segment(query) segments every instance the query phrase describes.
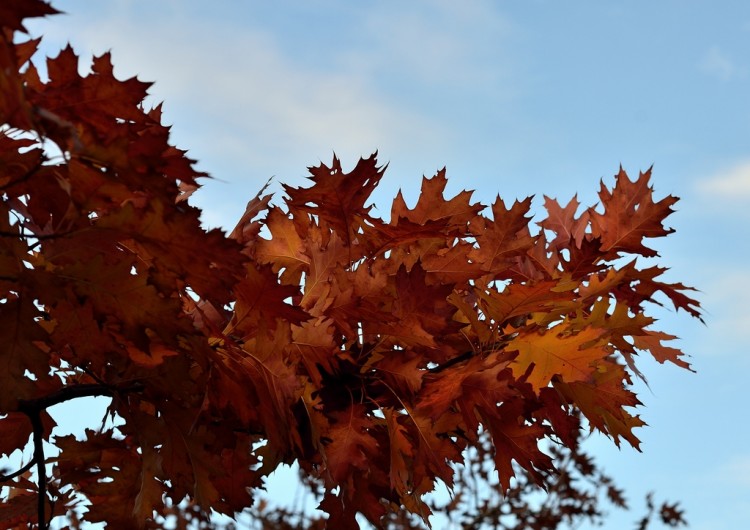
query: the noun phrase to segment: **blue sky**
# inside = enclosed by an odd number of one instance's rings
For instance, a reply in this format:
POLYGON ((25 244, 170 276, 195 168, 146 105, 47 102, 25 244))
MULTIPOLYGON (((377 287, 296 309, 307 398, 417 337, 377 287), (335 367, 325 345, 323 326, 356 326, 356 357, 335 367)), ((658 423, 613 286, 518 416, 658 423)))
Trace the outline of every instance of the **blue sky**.
MULTIPOLYGON (((620 164, 632 175, 653 165, 656 194, 682 197, 669 223, 678 232, 657 244, 670 279, 699 287, 708 326, 671 311, 657 312, 662 328, 681 337, 678 346, 690 353, 697 375, 643 360, 652 390, 642 388, 642 415, 650 426, 641 430, 643 454, 595 438, 590 445, 604 466, 626 489, 636 508, 647 491, 684 503, 692 529, 715 530, 743 528, 750 513, 750 433, 746 379, 750 369, 746 346, 750 341, 750 253, 745 226, 750 217, 750 3, 742 1, 702 2, 687 0, 601 2, 501 1, 291 1, 287 2, 168 0, 59 0, 53 4, 68 13, 29 25, 34 35, 45 34, 45 52, 54 53, 69 40, 84 58, 112 49, 117 75, 153 81, 153 102, 165 101, 165 120, 173 125, 173 139, 214 176, 195 197, 208 225, 232 228, 248 201, 272 174, 276 183, 302 184, 307 166, 329 161, 335 150, 346 168, 377 149, 390 167, 374 200, 385 217, 398 187, 414 201, 421 177, 447 165, 450 193, 473 188, 479 201, 490 203, 498 193, 507 200, 545 194, 567 201, 576 192, 585 206, 594 203, 600 179, 610 184, 620 164)), ((632 515, 612 519, 611 527, 631 527, 632 515)))

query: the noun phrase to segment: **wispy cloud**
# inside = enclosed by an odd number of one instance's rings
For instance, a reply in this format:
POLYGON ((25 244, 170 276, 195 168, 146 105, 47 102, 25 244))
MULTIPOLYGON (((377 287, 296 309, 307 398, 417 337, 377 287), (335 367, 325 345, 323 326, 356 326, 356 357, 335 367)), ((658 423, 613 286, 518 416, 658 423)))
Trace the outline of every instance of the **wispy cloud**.
POLYGON ((391 4, 369 11, 364 20, 364 29, 369 37, 368 49, 357 51, 369 59, 363 63, 374 69, 397 69, 401 75, 431 86, 460 88, 462 92, 471 92, 473 87, 486 87, 496 91, 499 87, 498 80, 508 73, 503 67, 503 63, 509 61, 495 44, 513 33, 513 26, 493 4, 477 0, 469 0, 459 3, 442 0, 425 2, 411 2, 399 4, 397 15, 391 4))
POLYGON ((716 173, 712 176, 697 183, 698 191, 718 196, 730 200, 747 200, 750 196, 750 160, 744 160, 716 173))
POLYGON ((154 102, 165 101, 166 117, 189 134, 189 141, 205 152, 209 151, 263 166, 298 157, 305 162, 294 166, 302 169, 306 163, 315 163, 318 156, 327 158, 334 149, 342 158, 352 159, 379 149, 386 151, 408 145, 432 145, 441 142, 447 131, 434 120, 403 105, 379 91, 369 72, 347 67, 347 63, 332 61, 327 68, 309 65, 282 49, 275 33, 260 27, 239 27, 231 20, 197 20, 193 17, 180 17, 177 7, 172 18, 159 14, 158 24, 143 13, 143 6, 123 1, 95 21, 71 15, 70 24, 48 22, 43 29, 44 33, 63 40, 71 37, 82 51, 93 50, 98 54, 111 48, 119 77, 137 75, 142 79, 157 81, 152 90, 154 102))
POLYGON ((750 491, 750 453, 729 455, 726 459, 715 471, 712 480, 715 483, 721 483, 726 484, 729 488, 733 487, 739 490, 745 490, 750 491))
POLYGON ((698 67, 703 73, 716 78, 722 81, 728 81, 734 77, 739 73, 739 68, 731 58, 717 46, 712 46, 699 58, 698 67))

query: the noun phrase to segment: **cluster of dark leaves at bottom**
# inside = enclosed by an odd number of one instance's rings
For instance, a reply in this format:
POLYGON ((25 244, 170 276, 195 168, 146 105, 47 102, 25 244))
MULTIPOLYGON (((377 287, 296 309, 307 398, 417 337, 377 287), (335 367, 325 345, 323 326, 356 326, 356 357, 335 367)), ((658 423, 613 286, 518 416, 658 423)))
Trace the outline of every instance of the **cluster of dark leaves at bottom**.
MULTIPOLYGON (((434 499, 428 502, 432 511, 448 521, 448 527, 456 529, 538 530, 561 530, 578 528, 585 523, 606 527, 611 510, 631 510, 626 500, 624 491, 582 449, 572 450, 562 445, 551 445, 548 449, 558 468, 558 473, 549 479, 544 492, 522 469, 518 469, 514 486, 504 494, 500 490, 491 465, 493 447, 488 436, 483 436, 481 444, 467 454, 465 465, 456 470, 456 481, 453 493, 447 501, 434 499)), ((183 507, 171 509, 172 522, 177 528, 207 530, 236 530, 240 528, 279 530, 321 530, 326 528, 326 520, 322 512, 312 513, 301 507, 279 507, 267 499, 259 498, 251 509, 242 514, 238 523, 219 524, 208 519, 198 510, 183 507)), ((653 493, 647 493, 644 512, 633 512, 633 529, 638 530, 657 530, 664 527, 675 528, 688 525, 679 503, 657 502, 653 493)), ((382 528, 389 529, 422 530, 427 528, 423 522, 405 509, 389 512, 382 522, 382 528)), ((322 486, 304 472, 300 477, 300 487, 305 489, 322 498, 322 486)))
MULTIPOLYGON (((606 527, 610 510, 631 510, 625 498, 625 492, 581 449, 571 449, 563 445, 550 445, 548 451, 556 463, 559 472, 549 479, 544 492, 522 468, 516 469, 516 479, 512 488, 503 494, 498 485, 491 465, 493 448, 489 436, 483 436, 476 448, 467 452, 465 464, 456 470, 454 491, 447 500, 432 499, 427 502, 433 513, 448 521, 448 527, 453 529, 540 530, 565 530, 578 528, 585 523, 606 527)), ((310 512, 301 505, 285 507, 260 497, 251 508, 239 516, 237 523, 220 524, 210 518, 196 506, 186 505, 168 507, 164 513, 171 528, 189 530, 257 530, 322 530, 327 527, 323 512, 310 512)), ((657 502, 653 493, 647 493, 644 513, 633 512, 633 529, 638 530, 654 530, 687 526, 684 512, 678 503, 657 502)), ((389 512, 381 523, 381 528, 392 530, 424 530, 426 526, 423 521, 405 509, 389 512)), ((299 487, 319 498, 323 497, 323 486, 308 474, 301 473, 299 487)), ((68 517, 68 529, 80 528, 80 521, 72 512, 68 517)))

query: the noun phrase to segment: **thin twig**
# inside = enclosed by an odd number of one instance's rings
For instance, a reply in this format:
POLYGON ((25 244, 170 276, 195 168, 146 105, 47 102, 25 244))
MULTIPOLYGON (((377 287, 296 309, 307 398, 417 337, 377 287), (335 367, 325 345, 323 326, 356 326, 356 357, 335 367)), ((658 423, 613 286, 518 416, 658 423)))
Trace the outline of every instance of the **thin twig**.
POLYGON ((30 469, 36 462, 36 458, 32 457, 30 461, 22 467, 16 471, 10 474, 6 475, 0 475, 0 482, 7 482, 21 475, 30 469))
POLYGON ((46 159, 45 155, 41 155, 37 163, 33 166, 25 173, 18 178, 12 181, 10 181, 1 186, 0 187, 0 191, 3 191, 17 184, 19 184, 27 180, 35 174, 43 165, 46 159))
POLYGON ((429 368, 428 371, 433 374, 438 373, 461 362, 466 361, 474 355, 474 351, 469 351, 450 359, 444 363, 440 365, 429 368))
POLYGON ((69 235, 73 232, 56 233, 50 234, 42 234, 26 233, 10 231, 0 231, 0 237, 11 238, 20 238, 42 240, 48 240, 61 238, 69 235))

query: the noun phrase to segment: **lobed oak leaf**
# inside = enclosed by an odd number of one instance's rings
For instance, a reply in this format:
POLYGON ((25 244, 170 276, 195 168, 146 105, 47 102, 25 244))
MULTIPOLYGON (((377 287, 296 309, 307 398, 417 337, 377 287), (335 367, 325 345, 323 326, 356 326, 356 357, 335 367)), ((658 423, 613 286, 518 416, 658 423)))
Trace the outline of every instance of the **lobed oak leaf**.
POLYGON ((301 398, 303 384, 294 366, 290 365, 287 359, 288 346, 291 341, 291 332, 288 326, 279 324, 273 329, 261 327, 253 340, 245 342, 242 352, 244 356, 241 361, 241 370, 248 378, 247 382, 253 385, 245 391, 255 395, 253 403, 256 407, 259 420, 264 427, 264 433, 271 445, 275 446, 284 460, 294 447, 302 447, 292 406, 301 398))
POLYGON ((568 254, 567 259, 562 251, 558 251, 559 263, 562 269, 569 274, 572 279, 579 280, 585 279, 591 274, 600 272, 605 266, 602 255, 601 242, 599 238, 587 238, 583 239, 580 245, 566 248, 568 254))
POLYGON ((42 0, 6 0, 0 7, 0 27, 12 30, 25 32, 27 31, 23 24, 24 19, 39 17, 60 13, 47 2, 42 0))
POLYGON ((385 408, 383 411, 388 429, 390 452, 390 470, 389 475, 391 488, 400 494, 400 496, 408 495, 412 489, 411 478, 411 462, 414 455, 414 451, 413 444, 409 437, 407 429, 401 424, 399 420, 405 417, 392 408, 385 408))
POLYGON ((389 256, 389 261, 399 261, 403 259, 410 259, 411 248, 417 249, 418 255, 412 258, 409 266, 423 257, 427 253, 425 247, 432 248, 447 248, 446 233, 445 227, 434 221, 429 221, 422 226, 400 217, 397 225, 380 222, 374 222, 372 228, 365 233, 372 249, 368 257, 372 260, 382 256, 389 256))
POLYGON ((530 423, 526 420, 523 410, 524 405, 522 400, 516 399, 505 402, 494 410, 480 407, 480 413, 491 435, 494 448, 494 459, 501 487, 506 491, 510 488, 510 480, 515 474, 512 464, 513 460, 525 469, 536 479, 539 484, 543 483, 544 474, 550 472, 554 467, 551 458, 542 452, 538 446, 539 440, 545 436, 546 432, 542 426, 536 423, 530 423))
POLYGON ((248 201, 245 211, 235 227, 230 233, 228 237, 236 240, 245 245, 251 241, 254 241, 261 227, 261 223, 255 219, 260 213, 268 209, 272 194, 261 196, 270 183, 270 179, 255 197, 248 201))
POLYGON ((117 119, 137 122, 142 122, 145 116, 139 105, 144 99, 151 84, 133 78, 123 81, 117 80, 114 76, 110 52, 93 58, 91 75, 80 77, 78 68, 79 58, 69 44, 56 58, 48 58, 47 63, 48 81, 43 92, 30 94, 30 100, 39 107, 48 111, 39 115, 48 126, 53 125, 51 121, 55 115, 58 120, 57 125, 68 123, 83 127, 83 132, 58 127, 55 132, 64 136, 56 136, 58 145, 64 146, 73 145, 76 152, 85 151, 85 147, 81 141, 81 135, 90 132, 85 129, 112 134, 118 132, 117 119))
POLYGON ((286 201, 292 215, 296 217, 298 213, 306 213, 317 217, 321 227, 326 230, 330 227, 344 242, 348 246, 352 245, 358 237, 358 232, 365 229, 365 222, 370 220, 369 214, 370 206, 364 206, 382 177, 385 167, 377 167, 376 153, 369 158, 360 160, 351 172, 344 173, 338 158, 334 156, 333 162, 330 167, 322 163, 318 166, 309 168, 314 185, 308 188, 295 188, 284 184, 284 189, 289 197, 286 201))
POLYGON ((555 238, 549 243, 550 247, 556 249, 570 247, 572 242, 574 247, 581 248, 589 221, 589 211, 584 211, 577 219, 575 215, 580 205, 575 195, 564 208, 559 205, 558 201, 545 195, 544 198, 544 206, 547 211, 547 217, 537 224, 543 229, 550 230, 555 233, 555 238))
POLYGON ((529 232, 528 223, 530 218, 526 217, 531 205, 531 196, 522 201, 516 201, 510 209, 506 209, 502 200, 498 197, 492 206, 493 220, 482 217, 477 217, 470 222, 470 230, 476 240, 476 247, 469 253, 468 257, 471 261, 479 263, 484 271, 493 274, 495 278, 503 278, 503 274, 514 264, 513 258, 524 254, 534 246, 534 239, 529 232))
POLYGON ((86 429, 84 439, 79 441, 72 435, 55 437, 55 443, 61 450, 58 456, 52 459, 56 466, 58 475, 63 484, 75 484, 78 491, 86 495, 90 502, 85 520, 92 522, 105 522, 110 525, 126 528, 137 526, 138 522, 134 519, 133 500, 139 491, 140 465, 140 456, 133 445, 133 438, 116 438, 112 430, 102 432, 86 429))
POLYGON ((201 407, 202 410, 211 409, 218 412, 225 411, 231 411, 231 415, 237 418, 245 426, 258 424, 258 405, 253 392, 254 388, 247 371, 243 366, 238 354, 223 348, 216 348, 212 356, 212 365, 206 384, 204 402, 201 407))
POLYGON ((163 476, 163 472, 161 468, 161 457, 155 449, 147 445, 144 445, 141 452, 142 458, 142 463, 137 486, 138 490, 133 507, 133 516, 136 523, 142 528, 147 519, 152 518, 154 511, 162 506, 163 485, 156 478, 163 476))
POLYGON ((333 319, 335 323, 337 331, 350 338, 359 337, 361 332, 365 341, 372 342, 378 342, 381 337, 378 331, 384 323, 390 323, 395 319, 386 309, 392 301, 393 283, 393 277, 386 274, 374 267, 361 266, 352 271, 337 270, 333 276, 334 281, 328 291, 329 302, 325 310, 325 315, 333 319), (357 319, 351 318, 354 314, 358 315, 357 319))
POLYGON ((367 473, 370 468, 370 461, 380 451, 377 441, 368 431, 373 425, 367 415, 365 407, 359 404, 353 404, 343 410, 337 411, 330 415, 332 422, 326 436, 331 441, 325 446, 326 466, 326 471, 330 478, 332 485, 339 484, 351 483, 354 474, 367 473))
POLYGON ((253 503, 253 496, 251 491, 262 486, 260 474, 256 470, 258 463, 256 455, 247 449, 251 444, 251 439, 247 436, 238 436, 234 447, 225 448, 221 452, 220 459, 223 470, 221 475, 213 480, 221 496, 222 500, 226 505, 226 512, 232 514, 248 507, 253 503))
POLYGON ((99 314, 95 310, 91 297, 76 297, 72 289, 69 287, 64 290, 65 296, 60 296, 54 304, 45 307, 50 316, 50 344, 53 350, 61 353, 72 365, 86 365, 95 373, 102 373, 106 365, 111 362, 111 357, 117 352, 124 354, 123 345, 117 339, 113 324, 103 323, 99 314), (103 356, 101 352, 108 352, 108 356, 103 356))
POLYGON ((29 69, 33 67, 33 63, 30 62, 32 57, 36 54, 39 48, 42 38, 41 37, 34 39, 30 39, 23 42, 17 42, 15 46, 15 52, 17 64, 28 69, 22 74, 26 82, 29 76, 28 68, 29 69))
POLYGON ((665 501, 659 509, 659 516, 663 523, 676 528, 679 525, 687 525, 687 522, 684 518, 684 511, 679 507, 679 503, 670 504, 665 501))
POLYGON ((300 467, 309 473, 317 472, 319 465, 326 466, 325 445, 328 441, 324 433, 328 432, 330 425, 330 421, 324 412, 326 408, 316 386, 309 381, 303 381, 300 398, 295 405, 295 414, 299 425, 300 437, 304 445, 301 452, 303 456, 299 461, 300 467))
POLYGON ((470 374, 481 367, 481 360, 477 357, 470 357, 464 368, 430 375, 425 380, 415 408, 420 415, 436 422, 454 408, 456 401, 463 395, 463 383, 470 374))
POLYGON ((175 348, 169 347, 162 342, 153 330, 147 328, 143 330, 148 340, 147 350, 143 351, 131 345, 126 345, 125 349, 130 360, 137 365, 142 367, 151 368, 158 366, 164 362, 166 358, 176 356, 180 354, 179 350, 175 348))
POLYGON ((20 412, 8 412, 4 417, 0 418, 0 456, 8 456, 16 450, 26 446, 32 433, 32 426, 27 415, 20 412))
POLYGON ((580 286, 578 290, 579 296, 583 304, 592 303, 602 297, 608 297, 610 293, 616 292, 619 293, 638 276, 638 271, 636 267, 636 261, 634 260, 618 268, 614 267, 610 267, 605 270, 589 275, 586 279, 580 286))
POLYGON ((337 355, 340 351, 340 347, 335 343, 333 321, 329 318, 320 318, 303 322, 299 326, 295 325, 291 326, 292 342, 290 346, 291 353, 305 368, 306 373, 318 388, 322 385, 322 372, 330 374, 337 372, 337 355))
POLYGON ((448 488, 452 488, 454 481, 454 470, 450 463, 461 461, 461 451, 466 447, 466 438, 459 438, 459 434, 466 436, 462 428, 462 416, 455 412, 449 411, 432 420, 418 404, 415 408, 407 411, 410 421, 406 426, 411 434, 411 438, 416 441, 413 462, 413 472, 414 493, 421 495, 434 490, 436 480, 441 480, 448 488))
POLYGON ((171 292, 188 286, 200 296, 223 304, 231 300, 230 287, 242 273, 243 258, 240 245, 231 240, 227 239, 220 230, 205 231, 200 227, 199 210, 182 206, 178 213, 173 205, 149 195, 141 208, 129 202, 118 211, 99 219, 96 224, 97 229, 119 232, 135 242, 134 251, 150 268, 151 283, 164 292, 171 292), (180 234, 181 238, 175 238, 173 234, 180 234))
POLYGON ((222 331, 226 326, 232 314, 225 308, 219 308, 208 300, 198 300, 197 302, 187 295, 182 300, 185 312, 192 318, 195 328, 207 331, 210 336, 214 337, 218 337, 222 335, 222 331))
POLYGON ((261 263, 271 264, 274 272, 278 272, 284 268, 281 278, 282 283, 295 284, 300 282, 302 273, 309 271, 311 264, 311 258, 306 252, 306 245, 300 236, 298 223, 276 207, 269 209, 265 224, 271 234, 271 239, 260 238, 255 247, 256 256, 261 263))
MULTIPOLYGON (((179 299, 160 296, 146 275, 131 273, 133 262, 127 260, 124 251, 108 255, 96 254, 88 261, 84 259, 62 265, 55 271, 55 276, 69 286, 77 299, 83 301, 90 300, 95 322, 116 340, 122 338, 145 353, 149 351, 149 338, 145 330, 150 327, 164 344, 175 346, 181 334, 189 335, 193 330, 190 321, 182 315, 182 306, 179 299), (153 327, 155 322, 161 323, 157 328, 153 327)), ((73 345, 86 340, 83 336, 70 335, 73 345)), ((76 248, 78 241, 68 241, 69 248, 76 248)), ((58 311, 53 314, 59 320, 65 316, 58 311)), ((111 353, 122 351, 118 348, 111 353)))
POLYGON ((534 417, 549 421, 552 429, 557 437, 568 447, 575 448, 578 444, 578 440, 580 436, 581 424, 579 415, 574 413, 573 405, 566 403, 558 391, 553 387, 547 387, 540 390, 539 397, 542 406, 534 412, 534 417))
MULTIPOLYGON (((442 284, 465 284, 481 275, 481 265, 468 260, 468 255, 473 246, 463 241, 458 241, 452 246, 446 247, 446 240, 442 239, 442 248, 438 248, 433 252, 422 254, 418 258, 431 283, 442 284)), ((412 248, 409 253, 412 254, 412 248)))
POLYGON ((446 169, 442 168, 431 178, 423 177, 420 194, 417 203, 413 209, 408 208, 400 190, 393 202, 391 210, 391 225, 397 226, 405 220, 418 226, 439 226, 444 237, 449 236, 465 226, 483 210, 484 206, 479 203, 471 204, 472 191, 463 191, 449 200, 444 200, 444 192, 447 184, 446 169))
POLYGON ((532 313, 543 313, 554 318, 570 311, 570 305, 571 293, 568 287, 560 288, 560 281, 546 281, 519 283, 511 283, 501 292, 491 289, 476 290, 476 294, 481 310, 495 321, 501 325, 505 322, 518 317, 523 317, 532 313))
POLYGON ((667 269, 656 266, 637 271, 637 281, 627 294, 630 295, 631 305, 635 305, 639 300, 647 300, 654 303, 659 303, 654 300, 653 296, 656 292, 660 292, 667 296, 677 310, 682 309, 689 313, 690 315, 703 321, 700 310, 700 305, 698 301, 686 295, 680 291, 697 291, 694 288, 685 286, 681 283, 667 283, 654 279, 664 273, 667 269))
POLYGON ((284 302, 286 299, 294 296, 300 291, 297 287, 279 284, 277 277, 269 265, 255 265, 251 263, 246 266, 246 276, 234 287, 236 299, 233 316, 224 333, 228 335, 234 335, 240 338, 253 335, 263 321, 274 323, 278 317, 294 324, 298 324, 310 317, 301 307, 284 302))
POLYGON ((507 351, 518 351, 518 355, 510 366, 517 378, 522 377, 531 367, 532 369, 526 380, 537 392, 546 387, 555 376, 566 382, 586 381, 595 373, 600 362, 611 354, 601 340, 603 334, 601 330, 591 327, 572 333, 568 326, 562 324, 542 331, 523 331, 509 341, 506 347, 507 351))
POLYGON ((425 362, 422 356, 411 350, 392 350, 378 354, 372 365, 385 382, 397 395, 401 399, 409 399, 420 390, 424 376, 427 372, 423 366, 425 362))
POLYGON ((425 271, 418 262, 408 273, 405 267, 401 266, 396 274, 391 292, 393 297, 389 311, 393 319, 393 323, 384 323, 379 326, 373 323, 372 328, 376 333, 396 338, 398 343, 405 347, 423 346, 429 348, 436 348, 437 342, 443 340, 438 335, 449 335, 460 328, 461 324, 453 320, 455 309, 446 299, 453 289, 453 285, 428 285, 425 271))
POLYGON ((496 329, 492 321, 482 317, 482 315, 478 310, 477 302, 479 298, 478 294, 473 290, 466 291, 462 290, 455 290, 445 299, 457 309, 453 319, 460 323, 467 324, 461 329, 461 333, 469 337, 476 338, 477 344, 489 344, 495 341, 497 337, 496 329))
POLYGON ((553 385, 569 403, 579 409, 587 419, 592 429, 596 428, 603 433, 612 437, 618 447, 620 438, 623 438, 638 450, 640 441, 633 433, 632 429, 646 424, 637 416, 633 416, 626 411, 624 407, 634 407, 640 404, 635 394, 625 387, 625 382, 629 382, 629 378, 623 366, 608 360, 601 363, 589 381, 576 381, 570 382, 555 380, 553 385))
POLYGON ((540 231, 535 237, 533 244, 524 254, 512 257, 508 262, 508 267, 500 279, 519 283, 543 281, 559 278, 561 271, 561 262, 564 256, 562 250, 552 251, 549 247, 544 231, 540 231))
POLYGON ((7 298, 0 306, 0 367, 0 385, 4 390, 0 394, 0 413, 17 410, 19 400, 35 398, 42 380, 49 379, 48 354, 42 346, 48 340, 48 334, 39 323, 42 318, 41 311, 29 296, 8 294, 7 298), (33 379, 26 375, 27 371, 34 375, 33 379))
POLYGON ((357 259, 357 257, 352 256, 352 246, 347 244, 335 231, 326 237, 320 228, 311 228, 307 243, 310 260, 309 269, 305 277, 303 295, 299 302, 300 306, 314 316, 325 314, 333 301, 331 294, 332 285, 336 283, 335 273, 357 259))
MULTIPOLYGON (((21 530, 29 528, 38 523, 38 498, 35 492, 13 488, 7 498, 0 505, 0 521, 5 529, 14 529, 21 530)), ((44 499, 45 512, 49 517, 65 515, 65 500, 70 501, 69 496, 64 494, 54 500, 54 502, 48 498, 44 499)))
POLYGON ((491 354, 486 358, 474 355, 458 368, 431 375, 425 382, 416 407, 420 415, 424 415, 437 424, 444 418, 450 416, 449 411, 454 410, 460 411, 462 420, 460 428, 467 432, 476 432, 479 427, 479 418, 474 409, 481 408, 490 411, 500 403, 516 397, 519 392, 512 383, 511 373, 508 369, 511 362, 504 353, 499 355, 491 354))
MULTIPOLYGON (((380 488, 375 487, 370 477, 366 478, 356 475, 352 480, 352 486, 336 495, 327 490, 318 508, 329 514, 325 524, 326 528, 335 528, 343 530, 359 530, 361 526, 355 517, 359 514, 363 514, 372 524, 378 524, 387 511, 386 503, 382 500, 380 488)), ((376 468, 375 472, 381 471, 376 468)))
POLYGON ((645 351, 649 351, 654 358, 660 363, 669 361, 688 370, 693 371, 689 363, 681 358, 685 355, 680 349, 662 345, 661 341, 667 341, 676 339, 678 337, 666 333, 657 331, 646 330, 643 334, 633 336, 633 341, 636 348, 645 351))
POLYGON ((632 337, 638 336, 648 332, 644 329, 654 322, 653 318, 648 317, 642 313, 632 313, 626 303, 615 300, 612 308, 610 299, 600 298, 574 318, 568 319, 572 326, 582 329, 590 325, 594 326, 606 333, 609 344, 613 350, 621 354, 625 360, 632 373, 645 382, 646 378, 637 367, 634 359, 635 351, 632 345, 632 337))
POLYGON ((16 291, 21 277, 27 274, 23 262, 19 257, 28 254, 28 246, 21 236, 22 227, 17 223, 12 224, 9 222, 10 216, 10 210, 5 203, 0 204, 0 230, 7 234, 18 234, 18 237, 0 237, 0 291, 4 297, 6 293, 16 291))
MULTIPOLYGON (((25 3, 18 0, 11 0, 0 5, 0 70, 3 74, 0 78, 0 119, 3 124, 23 130, 33 130, 33 110, 27 99, 26 85, 19 71, 26 60, 29 49, 29 45, 17 47, 14 42, 14 31, 21 31, 26 32, 22 22, 24 17, 21 13, 27 10, 43 15, 43 8, 52 9, 51 7, 37 0, 31 0, 25 3), (24 11, 18 11, 24 5, 24 11)), ((3 136, 8 135, 5 130, 3 136)))
POLYGON ((215 442, 223 433, 216 427, 210 433, 206 424, 199 424, 190 429, 194 418, 177 404, 166 402, 161 404, 159 418, 141 411, 133 412, 124 418, 132 425, 125 431, 136 431, 128 434, 142 439, 142 444, 154 446, 159 445, 158 453, 164 475, 170 477, 172 498, 178 501, 188 495, 204 510, 221 508, 221 495, 213 481, 213 477, 222 476, 222 467, 219 454, 214 451, 215 442))
MULTIPOLYGON (((0 185, 9 198, 15 197, 24 194, 26 190, 16 191, 16 188, 23 188, 27 180, 33 177, 35 173, 41 169, 45 159, 44 152, 38 146, 37 142, 29 138, 17 138, 9 136, 7 132, 0 135, 0 167, 3 171, 0 175, 0 185)), ((5 233, 10 225, 10 220, 5 218, 2 221, 5 233)), ((5 210, 10 208, 10 204, 3 201, 2 206, 5 210)))
MULTIPOLYGON (((511 372, 508 368, 510 361, 504 355, 498 356, 492 354, 480 364, 480 368, 473 370, 463 379, 461 387, 461 394, 455 401, 463 416, 465 426, 469 432, 479 432, 481 411, 485 411, 485 415, 497 413, 497 405, 515 399, 518 395, 518 390, 512 382, 511 372)), ((468 364, 466 370, 470 369, 468 364)))
POLYGON ((600 298, 593 303, 590 308, 586 308, 586 314, 581 313, 574 318, 569 318, 568 321, 571 326, 582 329, 590 325, 606 331, 614 337, 634 336, 642 334, 645 328, 656 320, 641 313, 632 313, 625 303, 614 300, 614 305, 608 298, 600 298))
POLYGON ((649 257, 658 256, 655 251, 642 244, 643 239, 666 236, 675 230, 663 227, 662 221, 674 211, 671 207, 678 199, 670 195, 657 202, 653 202, 653 189, 649 184, 651 169, 640 175, 635 181, 631 181, 625 171, 621 167, 619 172, 615 177, 615 185, 611 191, 602 182, 599 196, 605 213, 600 213, 590 209, 593 237, 601 238, 603 249, 608 257, 613 258, 623 253, 634 253, 649 257))

